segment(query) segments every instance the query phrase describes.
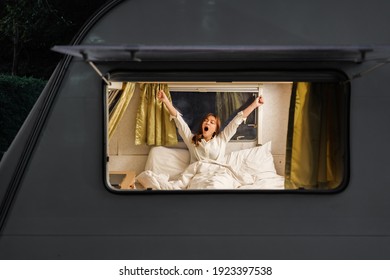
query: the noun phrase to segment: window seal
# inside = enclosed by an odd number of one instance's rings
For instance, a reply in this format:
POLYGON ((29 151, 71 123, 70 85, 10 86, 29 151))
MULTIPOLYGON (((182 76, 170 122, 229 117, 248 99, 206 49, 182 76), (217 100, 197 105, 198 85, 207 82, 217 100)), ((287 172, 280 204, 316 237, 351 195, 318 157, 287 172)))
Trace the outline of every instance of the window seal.
MULTIPOLYGON (((314 70, 310 71, 306 70, 286 71, 191 71, 128 71, 124 70, 111 72, 110 81, 127 81, 131 82, 164 81, 224 81, 229 80, 250 82, 257 81, 265 82, 280 81, 297 81, 320 82, 339 82, 343 84, 347 76, 342 70, 314 70)), ((134 190, 130 191, 116 190, 110 187, 108 182, 105 179, 106 189, 113 193, 123 195, 173 195, 177 194, 181 195, 194 194, 224 194, 228 193, 233 194, 274 194, 285 195, 294 194, 305 195, 336 194, 344 191, 348 185, 350 173, 349 148, 349 120, 350 110, 349 112, 351 89, 350 85, 346 85, 347 89, 345 114, 346 136, 344 143, 346 152, 345 157, 342 163, 344 167, 344 173, 339 186, 335 189, 323 190, 319 189, 315 190, 307 190, 303 189, 293 190, 284 189, 283 191, 277 190, 216 190, 172 190, 168 191, 164 190, 134 190)), ((109 171, 105 164, 105 172, 109 171)))

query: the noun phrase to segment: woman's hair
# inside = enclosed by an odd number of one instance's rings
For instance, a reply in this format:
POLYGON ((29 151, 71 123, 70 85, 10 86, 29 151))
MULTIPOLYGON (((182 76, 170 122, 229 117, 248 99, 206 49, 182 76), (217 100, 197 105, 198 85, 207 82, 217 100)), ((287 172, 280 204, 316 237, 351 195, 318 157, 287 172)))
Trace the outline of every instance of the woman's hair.
POLYGON ((211 116, 215 118, 216 120, 216 130, 213 136, 213 137, 219 134, 220 132, 221 122, 219 117, 212 113, 209 113, 203 118, 201 123, 200 124, 198 131, 193 137, 192 139, 192 143, 194 143, 196 147, 197 145, 198 147, 199 143, 203 137, 203 133, 202 126, 203 122, 209 117, 211 116))

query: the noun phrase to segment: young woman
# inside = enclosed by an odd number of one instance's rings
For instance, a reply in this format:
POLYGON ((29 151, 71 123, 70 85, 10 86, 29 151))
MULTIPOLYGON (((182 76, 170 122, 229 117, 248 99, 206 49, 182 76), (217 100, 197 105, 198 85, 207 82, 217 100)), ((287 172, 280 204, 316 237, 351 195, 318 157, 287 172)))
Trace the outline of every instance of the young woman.
POLYGON ((197 134, 193 134, 181 115, 172 104, 167 97, 164 91, 160 90, 158 94, 158 99, 166 106, 178 129, 179 133, 189 150, 191 157, 191 163, 196 161, 208 159, 220 162, 224 159, 226 146, 229 141, 235 134, 239 125, 248 117, 251 112, 263 104, 264 104, 263 98, 261 97, 256 98, 247 108, 237 114, 233 120, 228 124, 222 132, 220 132, 221 123, 219 118, 210 112, 204 119, 197 134))
POLYGON ((142 185, 148 188, 169 190, 182 189, 202 189, 206 188, 211 189, 217 189, 234 188, 245 182, 249 183, 245 177, 231 169, 228 165, 224 164, 226 146, 229 141, 235 134, 239 125, 257 108, 265 103, 262 97, 257 98, 246 108, 237 114, 229 124, 220 132, 221 123, 219 118, 210 112, 203 120, 197 133, 193 134, 181 115, 172 104, 167 97, 164 91, 158 91, 158 99, 164 103, 176 125, 179 133, 188 148, 190 153, 191 163, 188 167, 181 175, 178 180, 172 181, 168 181, 169 178, 163 174, 155 174, 151 171, 144 171, 136 178, 142 185), (207 185, 205 182, 205 178, 204 174, 207 174, 207 185))

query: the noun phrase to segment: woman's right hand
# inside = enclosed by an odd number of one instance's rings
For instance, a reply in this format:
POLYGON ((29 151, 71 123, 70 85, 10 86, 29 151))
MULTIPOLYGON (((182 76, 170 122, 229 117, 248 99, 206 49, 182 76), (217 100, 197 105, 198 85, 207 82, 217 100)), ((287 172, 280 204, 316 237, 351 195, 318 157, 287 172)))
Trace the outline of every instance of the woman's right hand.
POLYGON ((169 100, 166 95, 164 91, 162 90, 160 90, 157 95, 159 101, 164 102, 162 103, 166 103, 170 101, 169 100))
POLYGON ((171 116, 177 117, 177 111, 168 98, 163 90, 160 90, 157 94, 157 96, 158 100, 165 104, 171 116))

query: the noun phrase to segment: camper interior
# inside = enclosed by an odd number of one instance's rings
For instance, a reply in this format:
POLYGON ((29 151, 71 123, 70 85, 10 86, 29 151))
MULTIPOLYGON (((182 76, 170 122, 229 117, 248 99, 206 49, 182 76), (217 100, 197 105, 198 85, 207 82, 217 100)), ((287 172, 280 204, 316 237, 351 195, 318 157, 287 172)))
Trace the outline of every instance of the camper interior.
POLYGON ((110 190, 122 192, 152 190, 164 191, 169 190, 200 190, 291 191, 334 190, 342 187, 344 176, 346 138, 347 94, 347 85, 337 82, 320 83, 281 81, 228 82, 204 81, 110 81, 105 89, 106 143, 106 155, 107 161, 106 172, 107 186, 110 190), (190 162, 190 154, 165 106, 157 98, 158 90, 164 90, 193 133, 197 131, 204 116, 211 112, 220 117, 222 129, 242 110, 248 106, 256 97, 262 96, 265 104, 251 113, 245 122, 241 124, 227 145, 225 157, 222 162, 190 162))

